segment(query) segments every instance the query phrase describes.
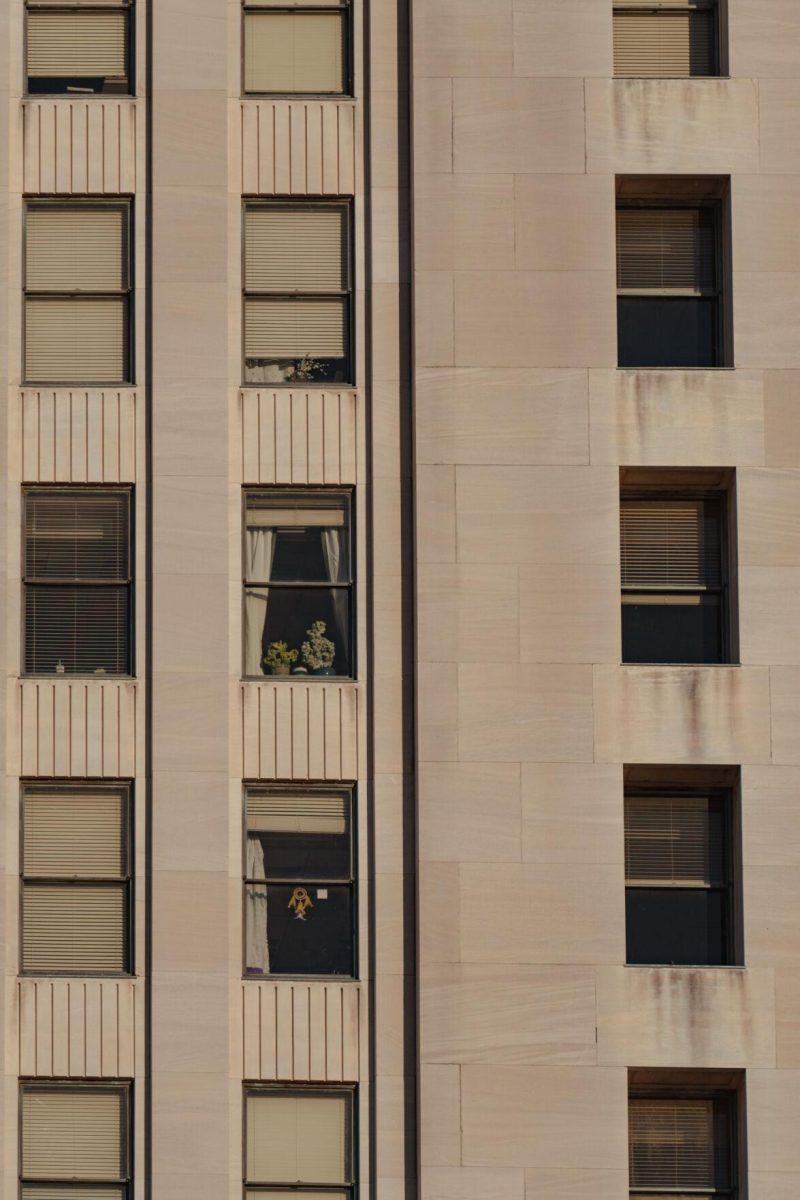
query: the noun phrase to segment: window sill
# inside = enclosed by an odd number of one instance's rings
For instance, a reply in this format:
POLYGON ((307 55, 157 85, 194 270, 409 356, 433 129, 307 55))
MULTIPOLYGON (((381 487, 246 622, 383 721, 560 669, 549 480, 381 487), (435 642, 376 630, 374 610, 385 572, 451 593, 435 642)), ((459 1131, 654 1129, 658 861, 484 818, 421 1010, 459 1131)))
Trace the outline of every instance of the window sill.
POLYGON ((707 663, 702 662, 698 663, 664 662, 659 661, 653 662, 620 660, 619 665, 623 667, 641 667, 650 669, 659 667, 672 669, 677 668, 690 670, 699 669, 738 669, 743 665, 739 662, 707 663))
POLYGON ((736 371, 736 367, 731 365, 707 366, 702 367, 694 366, 623 366, 617 365, 615 370, 619 372, 626 372, 630 373, 637 372, 692 373, 711 372, 729 372, 736 371))
POLYGON ((63 672, 65 673, 20 673, 19 679, 23 681, 51 681, 62 680, 70 682, 74 681, 115 682, 133 682, 137 681, 137 676, 132 674, 121 675, 108 673, 104 674, 97 674, 91 673, 87 674, 63 672))
MULTIPOLYGON (((297 390, 327 392, 339 390, 354 391, 357 387, 356 383, 333 381, 328 382, 318 381, 277 382, 266 382, 262 383, 247 381, 239 385, 241 390, 266 391, 288 391, 297 390)), ((90 385, 94 386, 125 386, 123 385, 90 385)))
POLYGON ((357 677, 337 675, 317 675, 309 673, 304 675, 275 675, 241 676, 242 682, 253 683, 293 683, 313 681, 323 683, 357 683, 357 677))
POLYGON ((303 975, 299 974, 285 975, 270 974, 258 975, 243 974, 242 978, 244 982, 277 984, 282 983, 329 983, 334 985, 343 984, 357 984, 361 982, 359 976, 339 975, 303 975))
POLYGON ((685 971, 747 971, 747 964, 723 964, 719 965, 703 964, 681 964, 675 965, 654 963, 650 964, 625 962, 625 967, 632 970, 685 971))

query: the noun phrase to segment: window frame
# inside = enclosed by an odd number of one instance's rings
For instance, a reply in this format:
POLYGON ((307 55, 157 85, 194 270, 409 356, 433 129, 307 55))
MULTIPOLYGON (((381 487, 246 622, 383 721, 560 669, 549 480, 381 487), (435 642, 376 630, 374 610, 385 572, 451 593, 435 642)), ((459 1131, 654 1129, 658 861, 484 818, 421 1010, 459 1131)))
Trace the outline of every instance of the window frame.
POLYGON ((37 484, 22 484, 21 523, 21 565, 20 576, 21 598, 21 614, 20 673, 23 678, 118 680, 135 678, 136 651, 135 640, 136 613, 135 608, 135 552, 136 548, 134 519, 135 502, 134 485, 118 484, 37 484), (45 492, 65 494, 80 492, 124 493, 127 497, 127 554, 128 576, 122 584, 99 580, 41 580, 36 577, 27 578, 27 562, 26 501, 28 494, 45 492), (128 600, 127 647, 127 671, 123 673, 107 673, 100 675, 90 672, 35 672, 27 670, 26 642, 27 638, 27 590, 28 586, 60 588, 70 587, 77 588, 109 587, 126 588, 128 600))
POLYGON ((243 1196, 253 1193, 262 1193, 266 1198, 275 1192, 322 1193, 339 1192, 349 1200, 355 1200, 358 1188, 359 1167, 358 1154, 359 1139, 358 1116, 358 1090, 355 1084, 284 1082, 274 1083, 245 1080, 243 1088, 242 1123, 242 1140, 243 1196), (349 1146, 345 1143, 345 1160, 350 1159, 350 1182, 330 1184, 318 1183, 308 1184, 298 1181, 291 1183, 278 1183, 248 1182, 248 1140, 247 1136, 248 1102, 250 1096, 263 1094, 296 1095, 343 1095, 347 1097, 348 1107, 346 1122, 349 1126, 349 1146))
MULTIPOLYGON (((649 1196, 684 1196, 688 1193, 694 1193, 698 1200, 708 1197, 727 1197, 731 1200, 737 1200, 740 1188, 740 1152, 743 1141, 741 1121, 742 1111, 737 1090, 731 1087, 687 1085, 665 1083, 664 1085, 638 1085, 629 1087, 628 1100, 628 1112, 630 1117, 631 1100, 709 1100, 714 1104, 724 1106, 727 1132, 727 1168, 729 1172, 730 1186, 726 1188, 714 1187, 709 1189, 642 1186, 632 1184, 629 1174, 628 1197, 649 1196)), ((630 1136, 627 1150, 630 1157, 630 1136)))
POLYGON ((626 924, 626 943, 627 938, 627 897, 629 891, 645 890, 717 892, 724 896, 723 941, 726 961, 719 964, 702 963, 676 964, 663 961, 632 962, 628 957, 626 944, 626 966, 647 968, 660 967, 679 969, 701 968, 715 970, 741 966, 737 896, 738 888, 736 824, 734 814, 734 789, 723 784, 703 785, 670 784, 666 781, 662 784, 626 783, 624 787, 624 837, 627 838, 627 803, 629 799, 643 799, 707 797, 720 805, 723 816, 723 883, 704 886, 697 883, 660 883, 653 881, 631 882, 625 870, 626 924))
POLYGON ((18 851, 19 871, 18 973, 21 977, 38 978, 50 977, 69 978, 129 978, 135 976, 135 926, 134 823, 133 782, 121 780, 96 780, 56 779, 46 783, 39 779, 22 779, 20 783, 19 806, 19 847, 18 851), (124 868, 118 880, 84 878, 50 875, 26 879, 24 849, 25 825, 25 799, 29 793, 54 791, 81 794, 91 791, 105 792, 116 791, 121 794, 123 802, 124 868), (124 968, 119 972, 52 969, 45 971, 35 971, 24 968, 24 895, 26 887, 57 885, 62 886, 106 886, 122 891, 125 907, 125 919, 123 933, 123 950, 124 968))
POLYGON ((134 1152, 133 1141, 134 1085, 132 1080, 108 1080, 20 1078, 18 1093, 17 1148, 18 1160, 18 1195, 22 1197, 25 1189, 32 1191, 42 1188, 63 1188, 66 1194, 69 1189, 88 1188, 115 1188, 119 1190, 124 1200, 132 1200, 134 1152), (22 1175, 24 1130, 22 1097, 25 1092, 56 1092, 63 1093, 75 1091, 97 1093, 115 1092, 121 1096, 122 1122, 121 1136, 125 1175, 124 1179, 103 1180, 57 1179, 27 1179, 22 1175))
POLYGON ((316 679, 325 680, 355 680, 357 676, 356 616, 357 584, 355 487, 344 485, 316 486, 244 485, 242 491, 241 594, 242 645, 241 678, 246 681, 307 681, 316 679), (345 591, 348 596, 348 632, 350 648, 350 675, 316 676, 310 673, 300 676, 246 675, 245 646, 245 597, 247 588, 310 589, 327 591, 334 590, 345 591), (257 582, 246 578, 247 517, 249 496, 275 496, 276 506, 284 497, 290 506, 293 496, 302 495, 311 499, 315 496, 341 496, 346 500, 345 511, 348 538, 348 562, 349 576, 346 582, 332 583, 328 581, 293 581, 257 582))
POLYGON ((626 601, 625 597, 644 594, 664 597, 717 595, 719 599, 719 657, 716 661, 701 663, 667 663, 657 660, 626 659, 625 654, 624 637, 621 643, 621 661, 623 665, 680 666, 720 666, 733 664, 732 591, 732 558, 730 550, 731 522, 729 492, 728 488, 676 487, 627 487, 623 485, 620 490, 620 522, 625 501, 683 501, 700 500, 717 502, 719 510, 720 587, 714 589, 703 587, 687 588, 639 587, 625 586, 620 575, 621 622, 626 601))
MULTIPOLYGON (((90 100, 97 97, 104 99, 110 97, 135 97, 135 41, 134 0, 122 0, 122 4, 110 4, 97 0, 90 4, 69 3, 69 0, 51 0, 47 3, 32 6, 25 0, 23 7, 23 57, 24 97, 33 99, 60 98, 68 97, 73 99, 90 100), (83 90, 69 91, 67 87, 58 91, 31 91, 28 69, 28 19, 30 11, 55 13, 72 12, 121 11, 125 14, 125 65, 126 73, 121 87, 96 92, 83 90)), ((65 81, 70 77, 64 76, 65 81)))
POLYGON ((306 3, 275 3, 267 6, 242 0, 240 60, 241 95, 243 99, 276 98, 291 100, 300 98, 315 99, 345 100, 354 98, 353 71, 353 0, 338 0, 338 3, 320 4, 310 0, 306 3), (250 14, 280 13, 293 15, 299 13, 328 14, 333 12, 340 13, 342 18, 343 61, 343 85, 341 91, 326 92, 284 91, 266 91, 246 90, 246 16, 250 14))
POLYGON ((662 17, 669 18, 670 14, 698 11, 710 12, 712 17, 711 60, 711 69, 707 74, 687 75, 618 75, 613 71, 613 79, 657 79, 664 80, 705 79, 726 78, 723 68, 723 16, 721 0, 695 0, 692 4, 688 0, 681 6, 672 5, 666 6, 656 0, 638 0, 625 4, 614 0, 612 16, 612 43, 613 39, 613 24, 618 14, 635 12, 640 15, 650 14, 657 18, 662 17))
POLYGON ((242 815, 242 977, 247 980, 286 980, 293 979, 349 982, 359 979, 358 928, 358 837, 356 784, 337 783, 326 785, 321 783, 299 784, 295 781, 287 784, 250 780, 244 781, 242 815), (300 974, 249 972, 247 968, 246 921, 247 890, 249 886, 258 885, 269 886, 270 883, 304 886, 348 886, 351 900, 351 940, 353 973, 348 975, 309 972, 300 974), (319 879, 315 876, 301 877, 270 877, 265 870, 264 880, 250 879, 247 874, 247 847, 248 839, 247 806, 248 795, 250 791, 262 793, 267 792, 278 795, 293 794, 300 796, 313 794, 345 796, 348 805, 350 870, 348 877, 319 879))
POLYGON ((352 198, 344 197, 327 198, 291 197, 267 198, 256 196, 243 196, 241 212, 241 268, 242 284, 241 365, 242 387, 264 390, 324 390, 351 389, 356 386, 354 301, 356 292, 354 243, 354 203, 352 198), (327 209, 344 210, 346 229, 345 243, 347 288, 343 289, 311 292, 296 290, 255 291, 247 287, 246 266, 246 215, 248 210, 315 210, 327 209), (261 299, 301 302, 305 300, 342 300, 344 309, 344 330, 345 350, 342 381, 318 380, 299 381, 285 380, 266 383, 246 380, 246 317, 248 301, 261 299))
POLYGON ((670 288, 622 288, 616 281, 617 338, 617 370, 717 370, 730 368, 727 332, 729 298, 725 278, 725 247, 724 230, 725 222, 724 197, 674 198, 666 196, 637 199, 617 196, 615 204, 615 253, 619 253, 618 213, 628 210, 705 210, 711 214, 714 263, 714 287, 697 290, 670 288), (713 363, 700 366, 661 366, 657 364, 626 365, 620 362, 619 333, 620 320, 619 313, 620 301, 626 299, 664 302, 693 300, 701 303, 710 299, 715 303, 713 363))
POLYGON ((22 338, 21 342, 22 364, 22 386, 59 388, 110 387, 126 387, 135 385, 135 368, 134 353, 135 341, 134 312, 135 306, 134 197, 126 195, 103 197, 50 198, 25 194, 23 198, 22 276, 22 338), (117 291, 77 291, 29 290, 27 282, 27 217, 31 208, 65 211, 80 209, 101 209, 120 210, 125 213, 126 287, 117 291), (122 380, 61 381, 57 380, 36 380, 27 378, 27 303, 29 298, 42 301, 64 300, 85 301, 120 300, 122 304, 124 327, 122 352, 124 371, 122 380))

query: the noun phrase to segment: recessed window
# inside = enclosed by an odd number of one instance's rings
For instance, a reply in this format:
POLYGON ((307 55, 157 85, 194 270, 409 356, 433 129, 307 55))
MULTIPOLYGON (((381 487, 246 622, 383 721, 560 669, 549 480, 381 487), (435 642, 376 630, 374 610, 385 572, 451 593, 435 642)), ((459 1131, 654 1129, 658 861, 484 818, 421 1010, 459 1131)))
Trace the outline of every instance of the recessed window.
POLYGON ((703 1198, 718 1195, 736 1196, 736 1100, 732 1093, 693 1090, 678 1094, 660 1095, 647 1089, 641 1094, 633 1093, 629 1101, 629 1176, 631 1197, 691 1196, 703 1198))
POLYGON ((130 67, 130 6, 127 0, 80 0, 64 3, 53 0, 26 0, 26 57, 27 89, 30 94, 42 93, 59 94, 127 93, 129 89, 130 67))
POLYGON ((129 800, 127 787, 76 784, 68 785, 25 785, 22 796, 22 971, 29 973, 122 973, 129 970, 130 869, 129 800))
POLYGON ((354 880, 351 793, 344 790, 267 788, 251 786, 246 791, 245 936, 246 974, 251 975, 354 975, 354 880))
POLYGON ((252 1200, 261 1195, 291 1194, 294 1200, 348 1200, 353 1194, 354 1173, 353 1130, 353 1092, 348 1089, 253 1089, 246 1092, 246 1141, 245 1192, 246 1200, 252 1200))
POLYGON ((30 488, 24 492, 24 565, 23 588, 24 612, 24 669, 27 674, 66 674, 127 675, 131 669, 132 570, 130 548, 130 491, 118 489, 64 489, 30 488))
POLYGON ((248 204, 245 209, 244 382, 305 385, 351 381, 350 350, 350 211, 348 205, 322 203, 314 204, 248 204))
POLYGON ((23 1084, 20 1099, 20 1122, 21 1194, 24 1200, 74 1199, 94 1196, 99 1200, 127 1200, 131 1189, 129 1088, 121 1085, 76 1085, 48 1084, 23 1084))
POLYGON ((624 663, 720 663, 730 660, 728 577, 725 531, 725 492, 692 493, 623 490, 621 501, 622 651, 624 663))
POLYGON ((655 0, 615 0, 613 19, 614 41, 614 74, 618 77, 679 77, 711 76, 719 74, 719 14, 716 0, 655 0))
POLYGON ((722 278, 719 250, 721 231, 720 208, 716 202, 676 205, 643 202, 617 205, 618 362, 620 367, 683 368, 718 367, 724 365, 722 278))
POLYGON ((28 201, 25 234, 25 287, 24 372, 27 383, 121 383, 130 381, 129 320, 131 277, 129 223, 129 204, 86 201, 66 204, 28 201))
POLYGON ((352 674, 352 610, 353 574, 351 539, 351 496, 344 492, 247 492, 245 504, 244 589, 244 672, 246 676, 295 674, 320 676, 352 674))
POLYGON ((244 90, 246 94, 297 94, 332 95, 346 93, 348 86, 349 4, 333 0, 317 0, 294 4, 279 0, 246 0, 244 12, 244 90))
POLYGON ((626 930, 628 964, 722 966, 736 962, 733 922, 732 883, 732 803, 730 793, 719 789, 692 790, 626 787, 625 809, 626 930))

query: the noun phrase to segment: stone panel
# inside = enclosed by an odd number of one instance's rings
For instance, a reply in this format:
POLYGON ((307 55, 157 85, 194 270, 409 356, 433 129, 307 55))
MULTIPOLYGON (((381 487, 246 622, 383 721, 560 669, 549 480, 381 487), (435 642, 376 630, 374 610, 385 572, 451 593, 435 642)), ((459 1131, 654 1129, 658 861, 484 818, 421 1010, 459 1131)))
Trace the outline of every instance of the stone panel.
POLYGON ((26 99, 21 108, 24 159, 23 190, 28 194, 72 195, 87 194, 132 194, 136 191, 137 161, 137 111, 135 99, 97 98, 90 100, 66 99, 26 99))
POLYGON ((25 979, 17 981, 18 1020, 18 1073, 25 1077, 94 1078, 131 1078, 142 1068, 144 1014, 141 987, 132 979, 25 979))

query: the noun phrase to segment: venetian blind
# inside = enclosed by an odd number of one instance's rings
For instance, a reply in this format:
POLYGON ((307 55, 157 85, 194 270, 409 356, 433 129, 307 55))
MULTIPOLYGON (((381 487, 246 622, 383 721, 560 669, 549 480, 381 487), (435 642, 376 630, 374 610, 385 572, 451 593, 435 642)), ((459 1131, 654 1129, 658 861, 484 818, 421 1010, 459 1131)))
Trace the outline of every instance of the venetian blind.
POLYGON ((248 298, 245 303, 245 356, 249 358, 292 359, 305 357, 343 359, 346 352, 346 303, 344 299, 330 298, 288 300, 282 299, 248 298))
POLYGON ((88 1089, 62 1088, 57 1090, 27 1089, 23 1091, 21 1107, 22 1135, 22 1174, 25 1179, 103 1180, 110 1181, 124 1178, 125 1147, 122 1140, 125 1117, 125 1099, 119 1091, 92 1091, 88 1089))
POLYGON ((26 254, 26 290, 57 292, 102 292, 123 290, 127 285, 127 208, 121 205, 111 206, 79 205, 69 207, 32 205, 27 210, 25 242, 26 254))
POLYGON ((722 581, 721 538, 719 501, 699 498, 682 500, 660 499, 623 499, 621 506, 621 563, 623 588, 699 589, 718 588, 722 581))
POLYGON ((248 207, 245 216, 245 290, 283 292, 333 292, 347 289, 347 210, 341 207, 248 207))
POLYGON ((349 1182, 349 1157, 347 1151, 349 1098, 343 1094, 298 1094, 264 1093, 247 1097, 247 1177, 249 1181, 268 1183, 333 1184, 349 1182))
POLYGON ((105 587, 84 587, 27 585, 25 589, 25 669, 30 674, 49 673, 126 675, 130 669, 130 608, 129 585, 105 587))
POLYGON ((68 580, 72 579, 127 580, 129 573, 129 492, 112 490, 65 490, 34 489, 25 494, 25 578, 68 580))
POLYGON ((282 795, 248 790, 246 805, 248 830, 252 832, 274 832, 342 834, 346 832, 349 801, 346 795, 309 793, 305 795, 282 795))
MULTIPOLYGON (((22 1200, 124 1200, 124 1187, 91 1186, 93 1187, 70 1186, 68 1190, 62 1187, 28 1187, 23 1184, 21 1190, 22 1200)), ((294 1200, 298 1200, 295 1194, 294 1200)))
POLYGON ((124 830, 125 810, 125 796, 118 790, 89 790, 85 792, 67 790, 56 792, 38 791, 25 791, 23 799, 24 832, 23 841, 23 874, 26 878, 69 877, 88 879, 119 879, 124 872, 125 844, 124 830))
POLYGON ((346 28, 344 14, 340 12, 249 12, 245 14, 245 91, 259 93, 343 93, 345 84, 344 74, 345 58, 344 40, 346 28))
POLYGON ((715 71, 715 20, 711 10, 688 8, 685 3, 667 9, 647 10, 645 5, 635 8, 615 9, 613 18, 614 72, 617 77, 684 77, 713 75, 715 71))
POLYGON ((617 283, 619 289, 627 291, 670 291, 681 294, 713 290, 716 281, 715 262, 715 237, 713 212, 706 207, 684 208, 618 208, 617 213, 617 283))
POLYGON ((127 353, 128 337, 127 301, 123 299, 36 299, 28 296, 25 306, 25 373, 27 382, 88 383, 125 383, 128 373, 127 353))
POLYGON ((721 884, 724 877, 724 849, 722 841, 722 823, 718 816, 712 821, 707 797, 691 796, 628 796, 625 801, 625 867, 627 880, 668 883, 721 884))
POLYGON ((714 1188, 716 1181, 714 1143, 714 1105, 711 1099, 660 1098, 656 1099, 631 1099, 629 1106, 629 1170, 630 1186, 638 1188, 714 1188))
POLYGON ((52 12, 35 10, 28 13, 27 28, 27 73, 32 78, 94 78, 101 77, 124 78, 127 70, 126 33, 126 14, 122 11, 85 10, 52 12))
POLYGON ((124 885, 44 884, 26 884, 23 889, 22 961, 24 970, 38 973, 57 972, 122 972, 125 968, 126 910, 124 885))

